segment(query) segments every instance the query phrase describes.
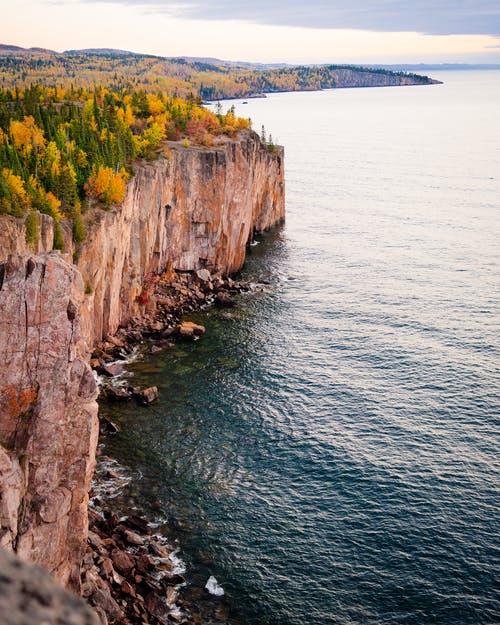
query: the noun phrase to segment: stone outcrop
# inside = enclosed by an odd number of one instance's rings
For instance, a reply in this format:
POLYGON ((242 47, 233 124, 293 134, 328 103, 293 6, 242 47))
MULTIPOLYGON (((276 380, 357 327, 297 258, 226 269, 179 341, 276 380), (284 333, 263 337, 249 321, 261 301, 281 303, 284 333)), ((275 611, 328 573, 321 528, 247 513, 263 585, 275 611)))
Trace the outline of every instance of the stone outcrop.
POLYGON ((397 86, 425 85, 432 84, 441 84, 441 82, 427 77, 414 74, 409 74, 380 71, 374 71, 346 68, 333 69, 331 73, 334 78, 336 88, 353 88, 397 86))
POLYGON ((20 254, 41 253, 50 252, 53 246, 54 230, 54 225, 53 220, 49 215, 41 214, 37 214, 39 235, 38 239, 34 245, 27 245, 24 223, 26 218, 18 219, 13 219, 6 215, 0 215, 0 260, 4 260, 9 254, 20 254))
POLYGON ((0 617, 2 625, 101 625, 100 620, 97 615, 83 600, 60 587, 44 570, 32 564, 21 561, 13 555, 0 550, 0 617))
POLYGON ((11 255, 0 267, 0 545, 42 565, 64 583, 77 589, 79 582, 79 565, 84 552, 86 537, 88 492, 94 467, 98 431, 96 382, 87 362, 86 343, 82 340, 79 312, 83 296, 83 281, 78 271, 67 263, 56 253, 43 256, 27 256, 11 255))

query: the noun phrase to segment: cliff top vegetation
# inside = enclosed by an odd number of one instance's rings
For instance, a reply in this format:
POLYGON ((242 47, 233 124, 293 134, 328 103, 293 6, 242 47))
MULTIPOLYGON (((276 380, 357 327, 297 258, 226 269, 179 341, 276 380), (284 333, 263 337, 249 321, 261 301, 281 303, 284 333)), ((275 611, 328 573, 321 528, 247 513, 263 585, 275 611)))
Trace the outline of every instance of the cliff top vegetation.
POLYGON ((233 110, 214 113, 200 105, 200 101, 192 97, 185 99, 161 93, 149 93, 141 89, 116 91, 100 86, 90 89, 82 88, 47 87, 35 85, 25 89, 16 88, 0 90, 0 213, 26 218, 27 242, 35 241, 38 237, 36 211, 51 215, 55 221, 54 247, 62 250, 63 240, 59 224, 62 219, 71 220, 75 242, 81 242, 85 236, 82 214, 95 204, 105 208, 122 201, 135 158, 153 158, 161 154, 168 158, 169 152, 164 140, 184 141, 184 145, 194 144, 210 146, 220 142, 222 135, 234 136, 237 132, 250 126, 249 120, 236 117, 233 110))

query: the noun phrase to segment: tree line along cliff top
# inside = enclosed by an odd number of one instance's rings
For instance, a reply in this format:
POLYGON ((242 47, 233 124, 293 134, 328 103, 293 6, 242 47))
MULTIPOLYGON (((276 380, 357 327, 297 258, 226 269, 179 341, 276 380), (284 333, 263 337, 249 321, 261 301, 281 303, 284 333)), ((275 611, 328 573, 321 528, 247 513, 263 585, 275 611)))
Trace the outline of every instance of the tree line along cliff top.
POLYGON ((0 213, 26 218, 26 234, 29 244, 38 237, 36 211, 51 215, 55 222, 54 247, 62 250, 63 240, 59 224, 63 218, 72 222, 74 242, 81 242, 85 236, 82 214, 94 204, 106 209, 124 199, 127 181, 133 170, 134 158, 170 157, 164 140, 182 141, 184 147, 194 144, 209 147, 223 142, 223 136, 233 136, 250 126, 250 120, 236 117, 233 110, 215 113, 201 106, 196 98, 183 98, 139 90, 117 92, 101 86, 92 89, 34 86, 23 90, 18 88, 0 90, 0 213))
MULTIPOLYGON (((63 219, 71 222, 75 243, 81 242, 85 237, 83 214, 94 204, 106 209, 122 201, 135 158, 156 158, 160 153, 168 157, 165 140, 183 141, 185 147, 191 144, 209 147, 223 141, 223 135, 234 136, 238 131, 251 127, 251 121, 236 117, 232 108, 224 115, 220 109, 215 113, 201 106, 203 99, 217 99, 255 95, 263 92, 307 90, 352 86, 370 86, 396 84, 432 84, 432 80, 424 76, 349 66, 271 67, 204 59, 174 59, 109 50, 57 52, 0 45, 0 213, 26 218, 26 234, 29 244, 38 238, 36 211, 51 215, 55 221, 54 248, 62 249, 63 239, 59 223, 63 219)), ((262 138, 272 152, 273 144, 262 138)))
POLYGON ((295 66, 268 66, 255 64, 227 62, 213 59, 168 58, 122 51, 104 50, 70 51, 61 53, 40 49, 25 49, 13 46, 0 46, 0 86, 4 88, 25 87, 37 82, 61 85, 65 87, 78 86, 89 88, 99 84, 114 90, 141 88, 150 91, 160 91, 185 97, 191 93, 206 100, 245 97, 266 92, 313 90, 354 86, 373 86, 379 80, 381 85, 387 84, 387 78, 394 84, 432 84, 432 80, 426 76, 380 69, 343 65, 295 66))

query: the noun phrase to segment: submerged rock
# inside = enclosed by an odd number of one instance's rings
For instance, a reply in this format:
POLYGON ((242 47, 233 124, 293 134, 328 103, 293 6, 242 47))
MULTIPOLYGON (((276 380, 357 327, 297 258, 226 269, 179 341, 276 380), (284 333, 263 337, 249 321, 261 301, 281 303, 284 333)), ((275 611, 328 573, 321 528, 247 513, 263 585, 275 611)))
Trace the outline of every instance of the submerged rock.
POLYGON ((132 397, 131 393, 127 389, 120 387, 107 386, 105 389, 105 394, 107 399, 111 401, 128 401, 132 397))
POLYGON ((175 348, 175 342, 163 340, 156 343, 151 346, 150 353, 153 354, 159 353, 166 350, 175 348))
POLYGON ((235 307, 237 304, 227 293, 223 292, 217 294, 214 301, 217 307, 225 308, 235 307))
POLYGON ((101 422, 102 427, 112 433, 117 433, 121 431, 121 428, 114 422, 106 416, 101 414, 99 414, 100 424, 101 422))

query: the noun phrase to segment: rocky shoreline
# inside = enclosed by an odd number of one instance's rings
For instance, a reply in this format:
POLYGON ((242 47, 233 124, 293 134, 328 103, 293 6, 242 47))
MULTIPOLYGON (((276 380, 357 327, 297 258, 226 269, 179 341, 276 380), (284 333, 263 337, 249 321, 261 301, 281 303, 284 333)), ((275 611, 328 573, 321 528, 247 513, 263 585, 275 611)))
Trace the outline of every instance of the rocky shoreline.
POLYGON ((90 365, 100 378, 101 384, 101 395, 112 401, 123 401, 135 399, 143 403, 152 403, 157 397, 156 388, 140 389, 125 384, 116 379, 124 373, 123 365, 137 349, 144 349, 145 341, 148 341, 148 352, 153 354, 173 348, 178 340, 196 341, 206 332, 203 326, 187 321, 182 321, 183 316, 211 306, 230 308, 236 306, 234 296, 266 286, 249 282, 238 282, 229 277, 224 277, 218 274, 211 274, 206 268, 195 272, 181 272, 164 274, 152 280, 147 290, 140 295, 145 310, 139 318, 134 319, 125 327, 119 328, 116 334, 107 336, 105 341, 100 342, 93 351, 90 365))
POLYGON ((272 154, 253 131, 241 131, 234 137, 212 148, 169 143, 169 154, 159 154, 155 160, 137 160, 122 203, 107 210, 90 209, 85 216, 86 239, 75 244, 70 225, 61 223, 65 254, 53 250, 56 223, 50 216, 37 214, 38 236, 31 242, 24 217, 0 216, 0 360, 6 364, 0 383, 0 408, 3 416, 0 431, 0 545, 45 568, 58 582, 78 593, 81 587, 81 563, 87 549, 88 503, 99 431, 96 375, 101 386, 101 396, 110 400, 155 402, 156 390, 127 388, 123 367, 138 352, 168 350, 175 340, 197 341, 204 329, 180 321, 183 315, 210 305, 231 306, 236 293, 253 288, 226 278, 243 267, 248 244, 255 234, 269 229, 284 220, 284 151, 278 145, 272 154), (89 349, 94 349, 91 370, 89 349))
MULTIPOLYGON (((97 611, 104 625, 162 625, 173 623, 200 625, 204 623, 235 623, 229 617, 229 607, 224 597, 211 595, 206 589, 194 588, 186 589, 187 582, 183 569, 176 560, 176 548, 141 514, 120 515, 111 492, 120 490, 124 477, 119 468, 106 467, 106 459, 100 458, 90 500, 88 545, 82 568, 82 595, 97 611)), ((93 350, 91 365, 100 382, 102 400, 115 402, 132 401, 151 405, 159 397, 156 387, 142 389, 131 386, 122 377, 128 359, 138 351, 144 354, 154 354, 174 347, 177 341, 198 341, 205 331, 203 326, 182 320, 182 316, 211 306, 236 307, 235 295, 264 288, 264 284, 238 281, 202 270, 194 272, 172 273, 162 275, 151 282, 148 292, 141 294, 144 313, 113 336, 109 336, 93 350)), ((120 431, 116 424, 101 415, 101 427, 111 433, 120 431)))

